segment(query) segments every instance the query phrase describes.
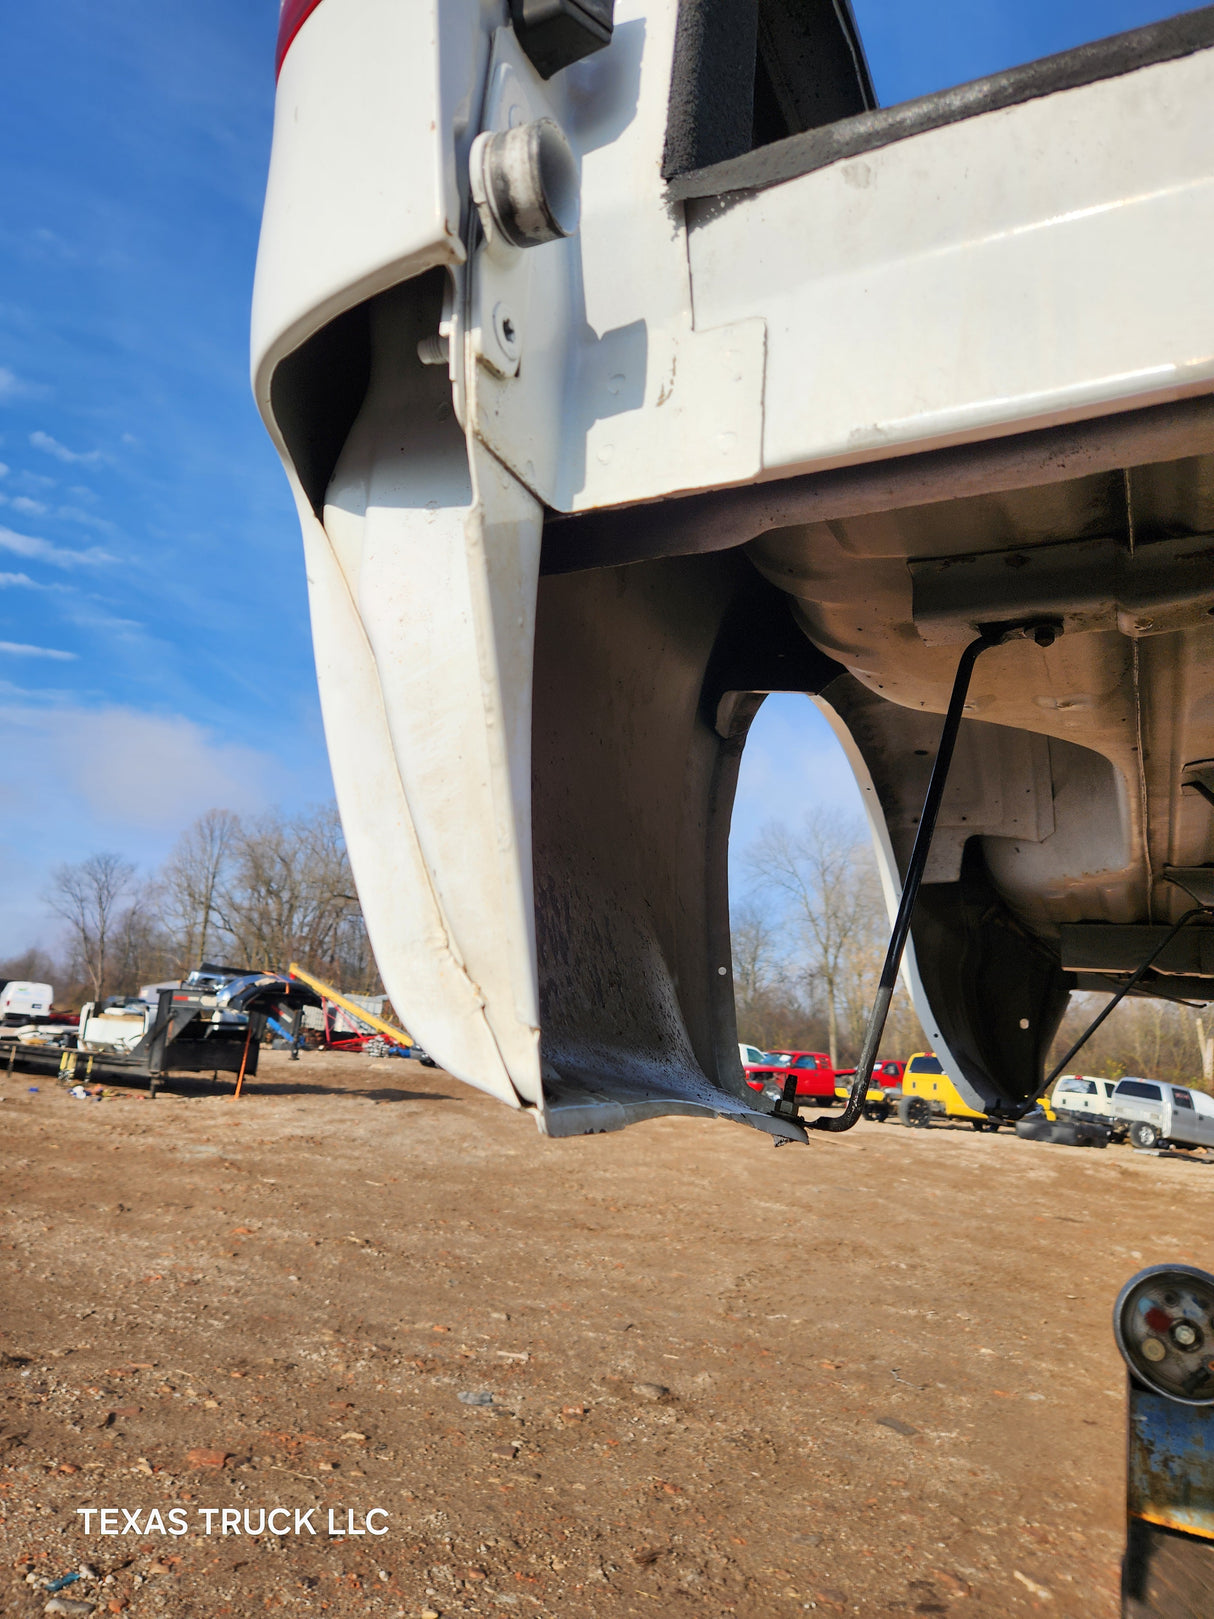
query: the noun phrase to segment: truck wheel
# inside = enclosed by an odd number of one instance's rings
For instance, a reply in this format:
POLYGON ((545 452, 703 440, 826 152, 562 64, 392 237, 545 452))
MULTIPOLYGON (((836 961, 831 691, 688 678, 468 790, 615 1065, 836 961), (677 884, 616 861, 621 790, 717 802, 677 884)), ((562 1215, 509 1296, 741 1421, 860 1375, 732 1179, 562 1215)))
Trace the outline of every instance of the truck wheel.
POLYGON ((927 1100, 919 1096, 902 1097, 898 1103, 898 1116, 901 1124, 911 1127, 924 1128, 930 1125, 931 1117, 931 1108, 927 1100))
POLYGON ((1160 1134, 1156 1127, 1144 1121, 1136 1121, 1130 1126, 1129 1137, 1133 1146, 1142 1150, 1150 1150, 1156 1148, 1160 1142, 1160 1134))

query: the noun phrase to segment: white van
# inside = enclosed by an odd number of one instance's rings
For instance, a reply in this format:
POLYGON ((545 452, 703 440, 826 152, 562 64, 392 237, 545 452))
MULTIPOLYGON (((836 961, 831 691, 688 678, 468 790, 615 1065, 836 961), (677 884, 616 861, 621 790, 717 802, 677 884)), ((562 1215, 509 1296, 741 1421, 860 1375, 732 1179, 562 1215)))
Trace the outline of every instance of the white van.
POLYGON ((1115 1117, 1112 1103, 1117 1081, 1091 1076, 1073 1074, 1061 1077, 1056 1083, 1050 1100, 1055 1111, 1063 1109, 1095 1116, 1109 1121, 1115 1117))
POLYGON ((1168 1144, 1214 1147, 1214 1099, 1202 1092, 1162 1082, 1126 1077, 1116 1083, 1112 1104, 1114 1118, 1127 1122, 1130 1141, 1136 1148, 1147 1149, 1168 1144))
POLYGON ((49 1018, 53 996, 53 986, 41 982, 14 980, 0 980, 0 1024, 22 1024, 39 1019, 49 1018))

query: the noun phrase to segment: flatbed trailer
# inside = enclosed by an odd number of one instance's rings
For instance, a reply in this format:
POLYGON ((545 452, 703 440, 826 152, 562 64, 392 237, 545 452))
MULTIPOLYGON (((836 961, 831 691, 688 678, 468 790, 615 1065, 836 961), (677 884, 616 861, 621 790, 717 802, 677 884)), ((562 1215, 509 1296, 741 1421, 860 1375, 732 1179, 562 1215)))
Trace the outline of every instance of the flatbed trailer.
POLYGON ((152 1097, 172 1075, 210 1074, 215 1082, 221 1073, 235 1075, 237 1094, 244 1079, 256 1074, 261 1040, 269 1016, 298 1013, 317 999, 310 990, 276 974, 249 974, 220 989, 182 986, 160 989, 154 1012, 146 1020, 146 1029, 129 1050, 102 1047, 88 1039, 95 1020, 82 1018, 76 1037, 55 1044, 0 1039, 0 1064, 5 1072, 42 1075, 79 1083, 146 1081, 152 1097))

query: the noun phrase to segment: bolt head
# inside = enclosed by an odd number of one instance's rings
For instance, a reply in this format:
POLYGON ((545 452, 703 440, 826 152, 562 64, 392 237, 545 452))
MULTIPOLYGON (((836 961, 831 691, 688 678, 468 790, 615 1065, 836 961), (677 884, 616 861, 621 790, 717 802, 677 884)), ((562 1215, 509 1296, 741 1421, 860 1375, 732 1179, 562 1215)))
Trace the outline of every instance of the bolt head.
POLYGON ((487 236, 499 238, 514 248, 528 248, 570 236, 577 231, 580 209, 578 164, 567 138, 553 119, 545 118, 476 137, 470 157, 472 188, 487 236))

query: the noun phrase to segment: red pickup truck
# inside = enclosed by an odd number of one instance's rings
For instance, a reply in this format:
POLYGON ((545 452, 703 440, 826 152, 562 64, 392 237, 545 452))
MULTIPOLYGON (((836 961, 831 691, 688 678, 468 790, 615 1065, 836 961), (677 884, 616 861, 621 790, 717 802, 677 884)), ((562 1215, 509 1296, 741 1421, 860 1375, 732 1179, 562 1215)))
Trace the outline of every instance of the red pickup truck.
POLYGON ((835 1100, 836 1073, 828 1054, 819 1052, 787 1051, 774 1051, 767 1054, 772 1066, 752 1069, 747 1073, 747 1082, 753 1089, 762 1090, 766 1086, 774 1086, 782 1092, 790 1070, 796 1075, 796 1097, 813 1099, 820 1106, 831 1106, 835 1100))
MULTIPOLYGON (((879 1060, 874 1066, 871 1078, 871 1085, 878 1085, 888 1090, 900 1089, 906 1064, 905 1060, 891 1060, 879 1060)), ((855 1067, 836 1071, 838 1079, 846 1084, 855 1076, 855 1067)))
MULTIPOLYGON (((837 1098, 837 1087, 847 1088, 855 1073, 855 1067, 835 1070, 827 1053, 795 1051, 787 1052, 774 1051, 767 1054, 770 1065, 762 1067, 747 1065, 746 1079, 751 1088, 760 1090, 772 1085, 782 1092, 791 1068, 796 1074, 796 1096, 814 1101, 818 1106, 831 1106, 837 1098)), ((887 1089, 900 1088, 905 1062, 891 1059, 879 1062, 874 1067, 871 1083, 887 1089)))

